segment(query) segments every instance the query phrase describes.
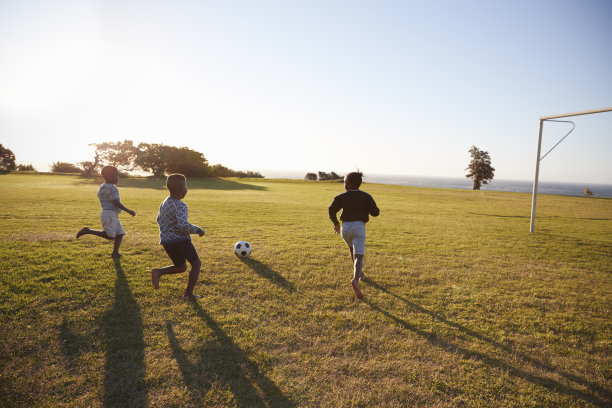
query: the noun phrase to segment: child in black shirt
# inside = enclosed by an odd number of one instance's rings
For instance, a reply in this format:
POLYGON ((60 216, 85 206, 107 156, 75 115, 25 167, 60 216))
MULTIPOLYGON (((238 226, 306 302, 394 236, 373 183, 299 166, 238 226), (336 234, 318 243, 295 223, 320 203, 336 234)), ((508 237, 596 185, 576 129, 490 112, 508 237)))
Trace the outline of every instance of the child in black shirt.
POLYGON ((357 299, 363 299, 363 295, 359 287, 359 280, 365 280, 365 276, 363 272, 363 259, 365 251, 365 224, 369 219, 369 215, 378 216, 380 211, 372 197, 367 193, 359 190, 364 175, 360 172, 351 172, 345 176, 344 181, 345 192, 335 197, 329 208, 329 216, 334 224, 334 230, 336 234, 341 234, 344 240, 349 247, 352 262, 354 266, 354 275, 351 283, 357 299), (336 215, 340 209, 343 209, 340 219, 343 221, 341 227, 336 215))

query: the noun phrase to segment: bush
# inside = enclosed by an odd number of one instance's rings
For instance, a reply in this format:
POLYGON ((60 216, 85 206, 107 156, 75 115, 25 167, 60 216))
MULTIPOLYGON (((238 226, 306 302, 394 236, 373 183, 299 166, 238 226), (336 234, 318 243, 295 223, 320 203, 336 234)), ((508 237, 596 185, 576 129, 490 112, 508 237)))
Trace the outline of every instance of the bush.
POLYGON ((17 171, 36 171, 32 164, 25 165, 23 164, 18 164, 16 168, 17 171))
POLYGON ((83 170, 75 165, 71 163, 62 162, 58 161, 59 162, 53 162, 51 167, 51 171, 54 173, 81 173, 83 170))

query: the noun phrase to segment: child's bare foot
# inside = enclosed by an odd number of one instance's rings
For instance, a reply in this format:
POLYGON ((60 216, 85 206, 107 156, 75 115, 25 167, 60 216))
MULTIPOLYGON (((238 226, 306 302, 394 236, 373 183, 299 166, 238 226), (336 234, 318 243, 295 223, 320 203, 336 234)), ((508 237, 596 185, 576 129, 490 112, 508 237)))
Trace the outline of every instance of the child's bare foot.
POLYGON ((151 270, 151 277, 152 285, 153 285, 155 289, 159 289, 159 282, 161 275, 161 273, 159 269, 154 268, 154 269, 151 270))
POLYGON ((122 257, 123 256, 119 253, 112 253, 111 256, 111 258, 116 259, 118 259, 122 257))
POLYGON ((362 274, 359 279, 361 281, 365 282, 367 281, 365 276, 366 275, 362 274))
POLYGON ((83 227, 82 229, 77 232, 76 237, 77 239, 81 237, 82 235, 86 234, 89 230, 89 228, 87 227, 83 227))
POLYGON ((193 301, 202 297, 202 296, 197 295, 193 294, 187 295, 189 294, 185 294, 182 296, 183 300, 188 301, 193 301))
POLYGON ((353 289, 357 298, 361 300, 363 300, 363 296, 362 292, 359 287, 358 280, 353 279, 351 282, 353 289))

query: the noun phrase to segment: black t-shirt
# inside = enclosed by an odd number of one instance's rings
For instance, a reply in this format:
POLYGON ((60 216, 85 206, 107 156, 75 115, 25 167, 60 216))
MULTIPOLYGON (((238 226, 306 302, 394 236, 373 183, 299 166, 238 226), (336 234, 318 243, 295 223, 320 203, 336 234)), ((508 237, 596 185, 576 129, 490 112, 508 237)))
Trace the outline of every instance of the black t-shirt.
POLYGON ((340 219, 344 222, 353 221, 359 221, 368 222, 370 214, 375 217, 378 216, 380 211, 372 197, 366 192, 359 190, 349 190, 335 197, 329 208, 329 216, 334 224, 339 224, 336 214, 341 209, 343 209, 340 219))

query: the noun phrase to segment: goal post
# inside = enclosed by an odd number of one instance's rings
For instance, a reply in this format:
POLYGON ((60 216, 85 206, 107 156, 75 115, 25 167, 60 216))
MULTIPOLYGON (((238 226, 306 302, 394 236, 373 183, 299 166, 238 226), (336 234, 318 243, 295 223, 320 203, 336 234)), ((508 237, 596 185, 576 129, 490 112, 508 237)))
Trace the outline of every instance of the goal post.
MULTIPOLYGON (((549 153, 564 139, 572 132, 573 128, 551 149, 541 158, 541 150, 543 127, 544 121, 559 121, 558 119, 592 114, 608 112, 612 112, 612 107, 607 108, 564 114, 540 117, 539 124, 536 165, 535 172, 535 177, 533 186, 532 201, 530 227, 530 233, 533 233, 535 228, 536 208, 538 184, 540 161, 549 153)), ((574 123, 570 121, 560 121, 570 123, 574 123)))

